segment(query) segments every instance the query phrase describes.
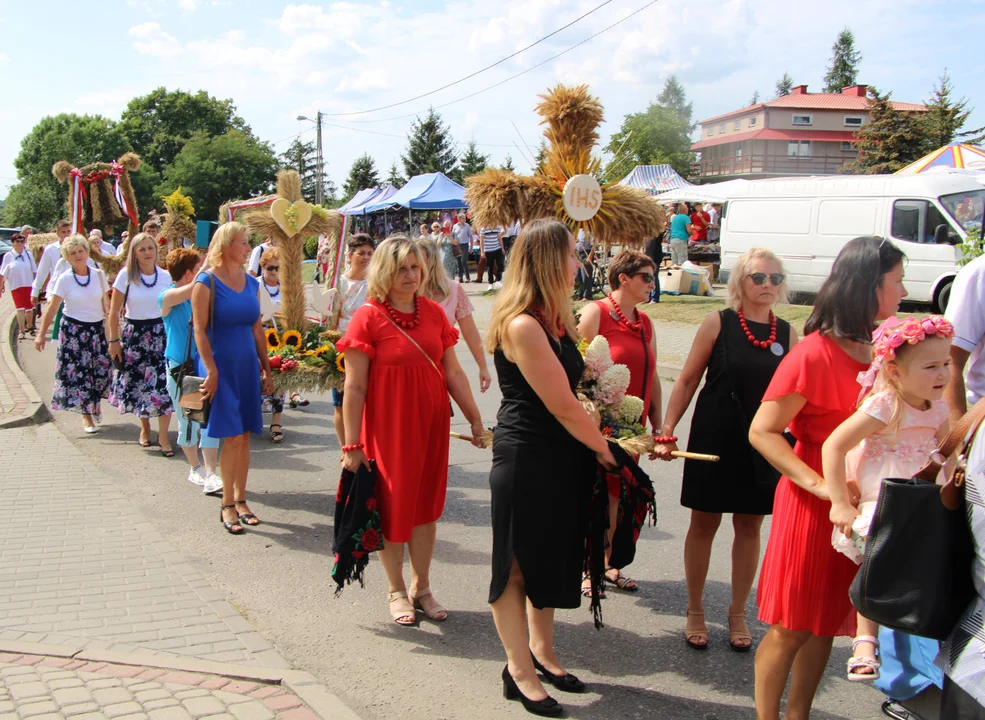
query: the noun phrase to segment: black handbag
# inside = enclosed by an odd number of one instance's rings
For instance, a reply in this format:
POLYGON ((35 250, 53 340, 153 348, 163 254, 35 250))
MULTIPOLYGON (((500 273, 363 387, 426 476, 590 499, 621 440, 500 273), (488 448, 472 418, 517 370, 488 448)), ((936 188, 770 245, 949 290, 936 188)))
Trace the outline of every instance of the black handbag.
POLYGON ((964 494, 965 464, 967 452, 985 416, 985 400, 980 400, 954 427, 927 464, 912 479, 886 478, 882 480, 876 513, 872 520, 861 566, 850 588, 851 601, 861 615, 891 629, 938 640, 947 638, 976 595, 971 570, 974 557, 974 548, 967 517, 964 494), (945 460, 961 446, 954 472, 944 486, 938 486, 935 481, 945 460))
MULTIPOLYGON (((196 422, 204 426, 208 424, 211 406, 211 401, 203 396, 201 392, 201 387, 205 378, 193 375, 194 366, 191 357, 191 351, 194 326, 190 326, 185 356, 187 360, 170 371, 177 386, 178 394, 178 404, 184 417, 191 422, 196 422)), ((210 284, 209 330, 214 324, 215 287, 214 278, 211 273, 207 273, 210 284)), ((190 426, 188 431, 189 437, 191 433, 190 426)))

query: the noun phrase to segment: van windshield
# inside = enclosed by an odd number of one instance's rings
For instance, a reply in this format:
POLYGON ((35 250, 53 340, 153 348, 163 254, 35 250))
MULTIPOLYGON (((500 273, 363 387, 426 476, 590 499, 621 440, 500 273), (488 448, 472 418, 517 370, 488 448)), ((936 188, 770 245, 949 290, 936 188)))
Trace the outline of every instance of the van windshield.
POLYGON ((942 205, 955 221, 967 232, 981 229, 985 207, 985 189, 973 191, 968 191, 941 196, 940 201, 942 205))

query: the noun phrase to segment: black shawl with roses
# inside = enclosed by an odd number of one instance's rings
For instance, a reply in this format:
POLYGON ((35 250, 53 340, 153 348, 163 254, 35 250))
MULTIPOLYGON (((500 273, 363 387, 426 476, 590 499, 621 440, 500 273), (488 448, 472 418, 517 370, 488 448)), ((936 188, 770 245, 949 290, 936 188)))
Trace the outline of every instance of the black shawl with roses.
POLYGON ((343 468, 337 491, 334 524, 334 546, 335 560, 331 575, 337 586, 335 596, 340 594, 346 584, 358 581, 364 588, 364 571, 368 563, 370 553, 382 549, 383 543, 380 515, 377 507, 375 495, 376 469, 375 461, 370 460, 370 470, 362 466, 354 473, 343 468))

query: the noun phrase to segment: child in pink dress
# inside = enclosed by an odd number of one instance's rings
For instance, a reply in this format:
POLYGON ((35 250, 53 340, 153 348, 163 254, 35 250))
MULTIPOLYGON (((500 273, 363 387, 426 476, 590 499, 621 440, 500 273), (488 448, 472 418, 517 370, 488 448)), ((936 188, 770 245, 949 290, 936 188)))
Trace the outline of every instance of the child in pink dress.
MULTIPOLYGON (((828 486, 832 504, 830 518, 834 526, 832 541, 834 548, 860 564, 883 478, 911 478, 925 465, 948 430, 948 407, 942 396, 949 377, 949 351, 953 328, 943 316, 932 316, 922 320, 890 318, 877 329, 873 338, 874 361, 868 371, 859 376, 862 391, 858 410, 831 434, 822 449, 823 475, 828 486)), ((858 615, 858 634, 853 643, 853 656, 848 662, 848 680, 869 681, 879 678, 877 623, 858 615)))

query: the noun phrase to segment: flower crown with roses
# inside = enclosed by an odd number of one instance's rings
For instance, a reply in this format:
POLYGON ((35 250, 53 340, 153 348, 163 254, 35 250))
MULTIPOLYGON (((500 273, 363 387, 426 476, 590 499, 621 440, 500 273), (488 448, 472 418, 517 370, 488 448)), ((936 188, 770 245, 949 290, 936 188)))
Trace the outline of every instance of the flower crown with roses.
POLYGON ((873 333, 873 345, 874 359, 868 370, 859 374, 857 379, 862 388, 860 401, 874 385, 879 372, 886 363, 896 359, 897 349, 905 344, 914 345, 930 337, 949 339, 954 336, 953 326, 944 316, 934 315, 921 320, 911 316, 901 320, 894 316, 883 322, 873 333))

